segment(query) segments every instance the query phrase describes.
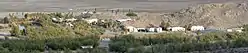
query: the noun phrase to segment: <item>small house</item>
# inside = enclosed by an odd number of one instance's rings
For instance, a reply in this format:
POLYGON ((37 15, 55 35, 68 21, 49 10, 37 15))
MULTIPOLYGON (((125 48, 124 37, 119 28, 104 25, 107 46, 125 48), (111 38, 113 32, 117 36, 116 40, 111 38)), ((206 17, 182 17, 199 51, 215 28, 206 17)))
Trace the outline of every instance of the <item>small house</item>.
POLYGON ((98 22, 98 19, 82 19, 84 20, 88 23, 98 22))
POLYGON ((184 31, 187 30, 183 27, 168 27, 167 30, 172 31, 184 31))
POLYGON ((80 47, 84 49, 89 48, 93 48, 93 46, 82 46, 80 47))
POLYGON ((52 18, 52 22, 53 21, 57 22, 59 20, 56 18, 52 18))
POLYGON ((158 27, 159 28, 155 28, 155 32, 162 32, 162 28, 158 27))
POLYGON ((138 32, 138 31, 135 27, 131 26, 127 26, 124 28, 128 29, 128 32, 138 32))
POLYGON ((201 31, 205 30, 205 27, 201 26, 193 26, 189 29, 192 31, 201 31))
POLYGON ((117 19, 116 21, 120 22, 131 21, 133 20, 129 18, 127 19, 117 19))
POLYGON ((68 22, 72 22, 78 20, 74 18, 70 18, 72 19, 67 19, 64 21, 68 22))
POLYGON ((88 11, 84 11, 86 12, 82 12, 82 14, 93 14, 95 13, 88 11))
POLYGON ((57 22, 63 22, 65 20, 62 18, 57 18, 59 19, 55 18, 52 18, 52 21, 57 22))
POLYGON ((235 28, 227 29, 227 32, 243 32, 244 27, 243 29, 243 27, 239 28, 235 28))
POLYGON ((150 32, 155 32, 155 28, 147 28, 147 31, 150 32))
POLYGON ((0 26, 5 28, 9 27, 9 24, 0 24, 0 26))
POLYGON ((146 28, 135 28, 139 31, 137 32, 147 32, 146 28))

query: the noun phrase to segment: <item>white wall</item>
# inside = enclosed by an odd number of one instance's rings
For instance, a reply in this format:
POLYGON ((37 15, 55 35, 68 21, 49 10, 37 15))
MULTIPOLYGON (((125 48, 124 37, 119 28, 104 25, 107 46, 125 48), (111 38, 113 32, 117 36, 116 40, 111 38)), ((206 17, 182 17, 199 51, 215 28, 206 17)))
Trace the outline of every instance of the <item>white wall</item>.
POLYGON ((85 19, 85 21, 89 23, 98 22, 98 19, 85 19))
POLYGON ((185 31, 186 29, 182 27, 169 27, 166 29, 173 31, 185 31))
POLYGON ((206 29, 202 26, 192 26, 190 30, 193 31, 199 31, 200 30, 201 31, 206 29))
POLYGON ((148 28, 146 29, 150 32, 155 32, 155 28, 148 28))
POLYGON ((156 28, 156 32, 162 32, 162 28, 156 28))

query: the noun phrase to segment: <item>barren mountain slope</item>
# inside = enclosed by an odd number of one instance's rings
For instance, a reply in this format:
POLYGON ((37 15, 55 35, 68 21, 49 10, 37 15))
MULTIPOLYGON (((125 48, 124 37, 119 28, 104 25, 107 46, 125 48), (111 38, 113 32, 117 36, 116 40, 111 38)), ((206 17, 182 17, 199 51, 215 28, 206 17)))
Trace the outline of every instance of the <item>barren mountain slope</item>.
POLYGON ((205 4, 194 6, 188 7, 187 9, 183 9, 178 12, 175 12, 164 14, 165 18, 163 19, 171 20, 171 24, 174 25, 179 26, 177 25, 181 26, 188 25, 186 24, 201 25, 206 26, 212 28, 225 28, 234 27, 239 25, 248 24, 248 7, 248 3, 214 3, 210 4, 205 4))

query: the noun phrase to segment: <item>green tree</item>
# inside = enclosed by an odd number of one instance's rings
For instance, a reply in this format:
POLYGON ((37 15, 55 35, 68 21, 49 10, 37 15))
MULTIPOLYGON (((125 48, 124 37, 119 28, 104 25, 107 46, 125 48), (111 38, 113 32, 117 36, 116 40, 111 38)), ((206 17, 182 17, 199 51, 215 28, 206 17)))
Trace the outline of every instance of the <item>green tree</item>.
POLYGON ((189 25, 185 25, 184 28, 186 28, 186 30, 190 31, 191 30, 192 24, 187 24, 189 25))
POLYGON ((4 20, 4 24, 8 24, 10 22, 9 18, 5 17, 4 18, 3 22, 4 20))
POLYGON ((170 23, 168 22, 162 21, 160 24, 161 27, 165 30, 167 30, 168 27, 170 27, 170 23))
POLYGON ((20 31, 18 26, 16 26, 12 25, 12 31, 11 29, 10 33, 15 36, 20 36, 21 35, 21 31, 20 31))

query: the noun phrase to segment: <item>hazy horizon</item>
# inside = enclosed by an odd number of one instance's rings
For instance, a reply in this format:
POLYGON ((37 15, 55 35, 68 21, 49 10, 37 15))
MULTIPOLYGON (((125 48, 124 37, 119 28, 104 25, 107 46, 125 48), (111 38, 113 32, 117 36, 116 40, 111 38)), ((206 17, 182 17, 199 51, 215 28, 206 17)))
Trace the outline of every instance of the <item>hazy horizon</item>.
POLYGON ((14 12, 18 11, 19 12, 36 11, 69 11, 69 9, 74 9, 74 11, 81 11, 85 9, 91 9, 95 8, 102 9, 109 9, 118 8, 131 9, 147 11, 152 11, 152 10, 156 11, 171 10, 177 10, 188 7, 188 6, 203 3, 209 3, 218 2, 235 1, 244 1, 242 0, 1 0, 0 3, 0 8, 0 12, 14 12))

